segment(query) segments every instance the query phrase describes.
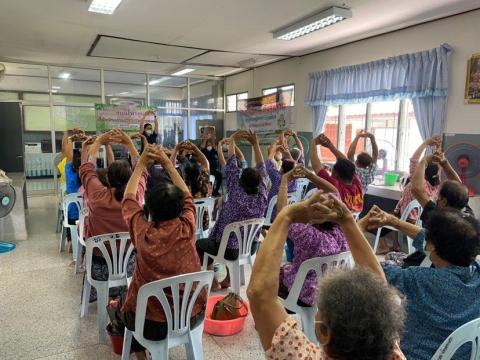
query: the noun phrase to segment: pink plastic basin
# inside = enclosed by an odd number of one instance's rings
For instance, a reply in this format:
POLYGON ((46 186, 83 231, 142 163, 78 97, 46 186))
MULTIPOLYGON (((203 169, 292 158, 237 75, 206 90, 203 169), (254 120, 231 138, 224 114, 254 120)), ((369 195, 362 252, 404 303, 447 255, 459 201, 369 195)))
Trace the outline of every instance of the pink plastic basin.
MULTIPOLYGON (((206 312, 206 316, 204 324, 204 331, 211 335, 220 336, 230 336, 238 333, 242 331, 245 323, 246 316, 231 320, 215 320, 211 319, 211 315, 214 307, 217 302, 223 299, 226 295, 216 295, 208 298, 207 303, 206 312)), ((245 302, 247 306, 246 315, 249 313, 249 309, 248 302, 245 302)))

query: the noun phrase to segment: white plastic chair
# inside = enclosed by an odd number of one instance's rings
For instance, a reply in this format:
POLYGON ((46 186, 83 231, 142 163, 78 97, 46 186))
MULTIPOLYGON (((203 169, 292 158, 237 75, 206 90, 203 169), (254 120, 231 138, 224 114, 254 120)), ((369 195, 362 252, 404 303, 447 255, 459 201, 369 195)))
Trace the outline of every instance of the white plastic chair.
POLYGON ((211 183, 212 189, 212 191, 215 185, 215 180, 216 180, 214 175, 209 175, 209 182, 211 183))
MULTIPOLYGON (((205 212, 206 212, 210 215, 209 207, 207 203, 205 202, 196 200, 195 202, 196 216, 196 239, 206 238, 208 237, 209 229, 205 230, 204 231, 203 223, 205 212)), ((209 216, 209 222, 211 218, 209 216)))
POLYGON ((94 286, 97 291, 97 320, 99 336, 99 341, 104 344, 106 340, 107 312, 106 307, 108 302, 109 290, 111 288, 121 286, 127 286, 127 268, 128 262, 134 248, 131 243, 126 247, 131 235, 127 232, 100 235, 91 237, 86 242, 86 281, 84 283, 81 308, 81 317, 88 315, 88 308, 91 286, 94 286), (93 251, 97 247, 101 252, 107 264, 109 272, 107 281, 93 280, 91 271, 93 251), (107 249, 106 244, 110 245, 110 251, 107 249))
POLYGON ((216 262, 226 265, 229 271, 233 290, 237 295, 240 295, 240 284, 244 285, 245 281, 244 265, 248 263, 253 266, 255 254, 251 255, 251 247, 254 240, 258 238, 259 233, 263 226, 264 222, 264 218, 259 218, 231 223, 225 227, 222 237, 217 255, 208 254, 207 252, 204 253, 202 270, 207 270, 208 259, 211 258, 216 262), (225 259, 225 254, 229 238, 232 233, 235 234, 239 247, 239 257, 235 260, 229 260, 225 259))
MULTIPOLYGON (((277 203, 278 195, 276 195, 271 198, 266 212, 264 226, 270 226, 273 222, 274 218, 272 218, 273 212, 276 208, 277 203)), ((287 202, 287 206, 288 205, 298 202, 298 199, 295 193, 290 193, 292 194, 288 194, 287 202)))
POLYGON ((432 360, 448 360, 452 358, 460 347, 465 344, 471 343, 471 351, 470 360, 480 360, 480 317, 461 326, 450 335, 449 335, 436 352, 432 358, 432 360))
POLYGON ((82 208, 79 215, 78 226, 78 233, 77 237, 78 243, 76 247, 76 255, 74 252, 75 262, 75 273, 79 273, 82 260, 83 248, 86 247, 85 238, 85 225, 89 215, 89 208, 82 208))
POLYGON ((305 195, 303 199, 306 200, 313 196, 318 190, 319 189, 314 188, 310 190, 305 194, 305 195))
POLYGON ((298 178, 300 179, 296 179, 296 186, 295 197, 296 195, 297 199, 302 200, 304 197, 306 193, 306 191, 310 182, 308 179, 304 178, 298 178))
POLYGON ((62 228, 60 237, 59 252, 65 251, 66 239, 67 241, 67 228, 71 229, 70 230, 72 245, 73 254, 76 255, 77 238, 76 240, 77 235, 76 224, 68 224, 68 209, 71 204, 77 207, 79 214, 83 206, 83 197, 78 193, 73 193, 65 196, 62 204, 63 218, 62 228))
POLYGON ((209 294, 214 275, 213 271, 204 271, 195 273, 186 274, 152 282, 144 285, 138 290, 135 318, 135 331, 133 332, 125 328, 122 356, 122 360, 129 360, 132 336, 150 352, 152 360, 161 360, 169 358, 169 349, 184 344, 186 347, 187 359, 203 360, 202 336, 204 324, 204 319, 191 330, 190 325, 190 320, 193 308, 202 289, 207 289, 207 299, 209 294), (143 333, 148 300, 151 296, 158 299, 165 314, 168 326, 168 334, 164 340, 154 341, 145 339, 143 333), (165 289, 170 289, 173 299, 173 310, 165 294, 165 289), (196 287, 191 297, 183 295, 180 301, 180 286, 184 289, 182 294, 190 294, 195 283, 196 287))
POLYGON ((317 276, 317 280, 325 276, 327 272, 339 267, 342 268, 349 268, 353 267, 353 261, 350 251, 338 254, 324 257, 318 257, 307 260, 302 263, 296 275, 292 286, 286 299, 278 298, 285 308, 300 315, 303 331, 311 342, 318 343, 315 333, 315 317, 317 310, 317 306, 307 307, 303 307, 298 305, 299 296, 306 278, 309 271, 315 271, 317 276))
MULTIPOLYGON (((420 219, 423 209, 417 200, 412 200, 408 205, 402 214, 400 220, 405 221, 409 218, 410 214, 415 210, 417 210, 417 218, 416 225, 420 227, 423 225, 420 219)), ((395 228, 390 226, 383 226, 385 227, 378 228, 375 241, 374 247, 374 251, 377 252, 378 245, 380 240, 381 230, 384 228, 389 229, 398 233, 399 240, 402 239, 402 233, 395 228)), ((413 239, 407 236, 408 248, 408 254, 412 254, 415 250, 413 246, 413 239)))
POLYGON ((206 197, 204 198, 198 198, 194 199, 194 201, 195 203, 200 202, 206 203, 208 207, 209 217, 211 226, 213 219, 213 214, 215 206, 216 200, 215 198, 211 197, 206 197))

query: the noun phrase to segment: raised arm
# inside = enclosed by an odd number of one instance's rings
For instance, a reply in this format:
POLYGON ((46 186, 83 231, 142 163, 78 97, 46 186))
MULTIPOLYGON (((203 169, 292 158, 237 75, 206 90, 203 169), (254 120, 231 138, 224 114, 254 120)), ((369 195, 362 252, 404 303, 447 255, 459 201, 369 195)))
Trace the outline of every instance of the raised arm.
POLYGON ((183 179, 161 147, 156 146, 152 148, 152 158, 160 164, 165 170, 169 176, 173 184, 180 188, 182 192, 186 193, 190 193, 188 188, 183 179))
POLYGON ((257 135, 252 131, 250 130, 244 134, 244 139, 250 142, 250 143, 253 147, 254 152, 255 156, 255 160, 257 165, 265 162, 260 147, 257 135))
POLYGON ((329 149, 334 155, 337 159, 343 158, 347 157, 340 151, 337 148, 325 134, 320 134, 317 138, 317 143, 329 149))
POLYGON ((423 208, 430 200, 425 190, 425 170, 428 162, 431 157, 427 158, 424 157, 418 164, 416 168, 414 173, 411 178, 412 188, 412 193, 423 208))
POLYGON ((359 133, 357 133, 357 134, 351 143, 347 153, 347 158, 352 161, 354 161, 355 154, 358 143, 359 140, 361 136, 361 132, 359 133))
POLYGON ((438 149, 440 148, 441 144, 441 139, 439 135, 436 135, 431 138, 425 140, 416 150, 413 155, 412 154, 411 160, 415 161, 419 161, 425 149, 429 146, 434 146, 438 149))
POLYGON ((113 150, 110 144, 108 144, 105 146, 107 158, 107 166, 111 164, 115 161, 113 150))
POLYGON ((378 156, 379 152, 378 147, 375 136, 373 133, 367 132, 364 135, 370 139, 372 147, 372 159, 374 164, 376 164, 378 159, 378 156))
POLYGON ((223 152, 223 145, 226 144, 228 139, 225 138, 218 142, 217 149, 217 151, 219 162, 221 168, 224 168, 226 164, 223 152))
POLYGON ((323 166, 318 153, 318 147, 317 138, 314 138, 311 142, 310 160, 315 173, 317 174, 319 173, 323 166))
POLYGON ((299 166, 298 165, 297 170, 301 175, 301 177, 305 177, 306 178, 317 186, 317 188, 322 190, 327 193, 337 193, 337 191, 336 187, 326 180, 322 178, 321 178, 314 173, 307 169, 303 166, 299 166))
POLYGON ((277 213, 287 206, 288 202, 288 182, 297 178, 304 177, 304 173, 301 167, 296 167, 286 173, 282 176, 278 194, 276 207, 277 213))
POLYGON ((156 156, 152 151, 153 145, 148 144, 144 150, 138 161, 130 178, 125 189, 124 195, 130 194, 136 197, 138 189, 138 186, 144 170, 149 168, 154 161, 154 156, 156 156))
POLYGON ((192 151, 193 155, 200 164, 203 169, 209 173, 210 171, 209 167, 209 163, 206 157, 202 151, 193 143, 191 142, 187 142, 186 147, 187 149, 192 151))
POLYGON ((450 163, 445 157, 443 152, 441 153, 436 153, 434 157, 435 157, 442 168, 448 180, 450 180, 457 181, 461 183, 462 182, 458 174, 453 168, 450 163))
POLYGON ((235 152, 237 156, 240 161, 245 161, 245 158, 243 153, 237 145, 235 145, 235 152))
POLYGON ((302 143, 298 136, 297 132, 295 130, 291 129, 287 129, 284 133, 286 134, 283 136, 289 136, 293 138, 296 144, 302 155, 304 154, 304 148, 302 143))

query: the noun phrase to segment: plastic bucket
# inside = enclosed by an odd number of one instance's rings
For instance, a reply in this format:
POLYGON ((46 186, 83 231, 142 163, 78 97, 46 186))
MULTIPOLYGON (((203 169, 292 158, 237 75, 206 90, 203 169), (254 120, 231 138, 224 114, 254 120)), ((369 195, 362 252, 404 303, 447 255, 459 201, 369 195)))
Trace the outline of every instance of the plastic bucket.
MULTIPOLYGON (((230 336, 238 333, 242 331, 244 327, 246 316, 231 320, 215 320, 211 319, 211 315, 214 307, 217 302, 223 299, 226 295, 216 295, 208 298, 207 302, 205 322, 204 325, 204 331, 209 334, 217 336, 230 336)), ((248 303, 245 301, 247 306, 246 315, 248 315, 249 311, 248 303)))
MULTIPOLYGON (((122 355, 123 347, 124 334, 121 334, 113 333, 112 330, 110 323, 107 327, 107 332, 110 338, 112 346, 113 352, 118 355, 122 355)), ((129 352, 132 353, 132 350, 129 352)))
POLYGON ((386 172, 384 175, 384 184, 387 186, 394 186, 398 179, 399 175, 396 173, 390 172, 386 172))

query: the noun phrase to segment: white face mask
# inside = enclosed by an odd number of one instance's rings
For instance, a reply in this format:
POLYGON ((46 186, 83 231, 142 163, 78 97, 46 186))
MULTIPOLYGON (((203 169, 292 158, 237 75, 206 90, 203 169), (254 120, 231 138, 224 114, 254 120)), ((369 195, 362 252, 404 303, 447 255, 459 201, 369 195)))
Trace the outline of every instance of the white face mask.
POLYGON ((152 135, 153 133, 153 131, 151 130, 147 130, 145 131, 146 135, 152 135))
POLYGON ((284 156, 280 153, 281 154, 277 153, 274 157, 276 161, 281 161, 283 157, 284 156))
POLYGON ((208 146, 205 148, 209 151, 213 150, 212 149, 212 146, 208 146))

